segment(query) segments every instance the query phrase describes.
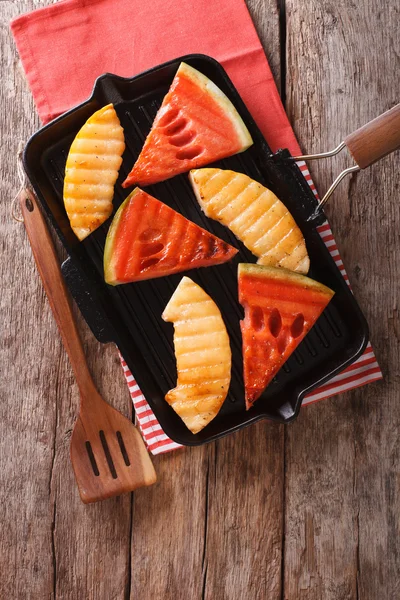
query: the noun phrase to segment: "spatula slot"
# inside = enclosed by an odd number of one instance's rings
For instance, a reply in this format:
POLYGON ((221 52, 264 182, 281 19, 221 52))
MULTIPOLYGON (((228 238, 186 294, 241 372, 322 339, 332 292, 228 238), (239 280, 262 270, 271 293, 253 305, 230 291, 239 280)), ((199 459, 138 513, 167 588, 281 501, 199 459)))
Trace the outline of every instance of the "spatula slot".
POLYGON ((95 476, 99 476, 99 471, 93 452, 91 445, 89 441, 86 441, 85 445, 86 447, 87 452, 92 468, 93 472, 95 476))
POLYGON ((100 432, 100 438, 103 448, 106 459, 113 479, 117 479, 117 474, 107 442, 103 429, 100 432))
POLYGON ((121 452, 122 455, 126 466, 130 466, 130 462, 128 454, 123 440, 122 435, 120 431, 116 431, 118 432, 116 433, 121 452))

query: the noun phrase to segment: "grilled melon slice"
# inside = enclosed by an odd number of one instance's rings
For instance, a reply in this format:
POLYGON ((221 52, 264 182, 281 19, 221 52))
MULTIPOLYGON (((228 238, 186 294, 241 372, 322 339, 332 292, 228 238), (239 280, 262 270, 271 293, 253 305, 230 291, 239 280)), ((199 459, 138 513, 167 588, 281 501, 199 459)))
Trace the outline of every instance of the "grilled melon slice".
POLYGON ((109 104, 96 112, 90 117, 80 130, 71 145, 67 159, 64 182, 64 200, 65 208, 73 230, 77 237, 82 240, 100 226, 112 213, 112 202, 114 194, 114 187, 122 161, 122 157, 125 147, 123 129, 113 106, 109 104))
POLYGON ((202 209, 207 216, 219 221, 230 229, 258 259, 258 264, 276 267, 281 267, 304 274, 308 272, 310 263, 303 235, 287 208, 271 191, 246 175, 232 171, 213 168, 193 169, 189 175, 196 197, 202 209))
POLYGON ((203 289, 187 277, 183 277, 163 312, 162 317, 165 321, 174 323, 174 342, 178 374, 177 387, 169 391, 165 398, 192 433, 196 434, 206 426, 218 413, 227 395, 231 376, 231 352, 228 335, 218 307, 203 289))

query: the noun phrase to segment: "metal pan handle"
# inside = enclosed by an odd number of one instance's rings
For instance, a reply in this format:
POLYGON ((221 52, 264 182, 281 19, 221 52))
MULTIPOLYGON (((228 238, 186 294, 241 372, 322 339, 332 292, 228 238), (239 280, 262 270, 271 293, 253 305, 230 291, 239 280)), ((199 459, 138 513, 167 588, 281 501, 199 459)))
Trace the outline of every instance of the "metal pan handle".
POLYGON ((342 171, 332 184, 323 197, 319 204, 315 213, 311 215, 310 220, 315 219, 338 185, 347 174, 358 171, 367 167, 389 154, 400 148, 400 103, 346 137, 344 141, 333 150, 324 153, 314 154, 292 157, 294 161, 320 159, 334 156, 347 147, 356 164, 342 171))

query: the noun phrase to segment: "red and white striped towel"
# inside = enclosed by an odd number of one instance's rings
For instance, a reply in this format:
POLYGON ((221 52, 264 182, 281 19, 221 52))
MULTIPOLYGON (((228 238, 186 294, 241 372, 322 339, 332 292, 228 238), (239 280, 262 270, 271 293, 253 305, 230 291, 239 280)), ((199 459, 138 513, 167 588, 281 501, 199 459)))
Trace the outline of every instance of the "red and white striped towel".
MULTIPOLYGON (((327 383, 305 396, 303 406, 319 401, 377 380, 383 377, 370 343, 369 342, 366 349, 361 357, 339 374, 333 378, 327 383)), ((137 419, 143 437, 152 454, 160 454, 183 447, 173 441, 165 434, 136 382, 125 361, 121 358, 121 362, 133 402, 137 419)), ((318 227, 318 231, 345 280, 350 287, 349 279, 346 272, 330 227, 327 221, 322 225, 318 227)), ((318 194, 305 162, 301 161, 298 165, 314 193, 318 198, 318 194)))

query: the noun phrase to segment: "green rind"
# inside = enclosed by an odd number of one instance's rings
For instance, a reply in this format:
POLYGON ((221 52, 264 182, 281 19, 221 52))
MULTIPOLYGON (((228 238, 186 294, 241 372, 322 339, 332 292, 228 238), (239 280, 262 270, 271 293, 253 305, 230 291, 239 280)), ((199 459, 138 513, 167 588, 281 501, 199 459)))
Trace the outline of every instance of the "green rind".
POLYGON ((250 263, 240 263, 238 266, 238 274, 239 280, 242 275, 247 275, 269 279, 273 279, 284 282, 291 282, 299 286, 303 289, 307 289, 317 291, 332 299, 335 292, 328 287, 304 275, 282 268, 278 268, 250 263))
POLYGON ((113 219, 107 234, 104 251, 103 266, 104 264, 104 278, 107 284, 115 286, 123 282, 116 280, 115 265, 113 262, 113 258, 114 244, 118 230, 118 226, 122 215, 125 209, 133 197, 139 190, 139 188, 134 188, 118 209, 113 219))

